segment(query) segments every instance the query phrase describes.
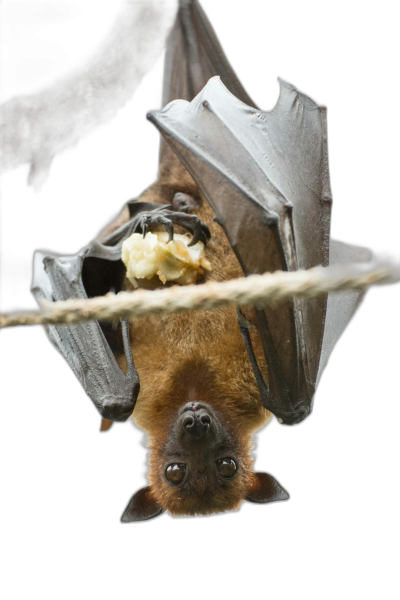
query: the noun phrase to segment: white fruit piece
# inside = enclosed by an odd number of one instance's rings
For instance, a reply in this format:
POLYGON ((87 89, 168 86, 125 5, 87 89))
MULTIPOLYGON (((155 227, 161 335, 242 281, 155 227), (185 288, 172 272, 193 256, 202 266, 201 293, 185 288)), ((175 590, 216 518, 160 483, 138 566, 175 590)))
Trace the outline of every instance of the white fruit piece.
POLYGON ((211 270, 211 265, 205 257, 205 251, 204 244, 200 241, 191 247, 187 247, 192 238, 186 235, 174 234, 174 239, 168 243, 168 232, 160 232, 152 233, 148 232, 144 238, 141 234, 135 233, 122 243, 122 259, 127 269, 127 277, 134 287, 138 286, 136 279, 152 279, 156 274, 164 285, 168 281, 173 281, 181 285, 196 283, 198 275, 202 275, 205 270, 211 270))

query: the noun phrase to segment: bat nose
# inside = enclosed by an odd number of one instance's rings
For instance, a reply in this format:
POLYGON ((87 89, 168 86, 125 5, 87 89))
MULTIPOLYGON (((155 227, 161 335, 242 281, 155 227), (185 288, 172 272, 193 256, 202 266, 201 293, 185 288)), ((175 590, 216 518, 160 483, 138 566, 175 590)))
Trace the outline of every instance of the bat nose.
POLYGON ((204 410, 200 410, 193 413, 187 414, 183 417, 182 422, 182 427, 185 433, 186 433, 194 438, 200 438, 207 434, 211 424, 211 418, 209 414, 204 410))

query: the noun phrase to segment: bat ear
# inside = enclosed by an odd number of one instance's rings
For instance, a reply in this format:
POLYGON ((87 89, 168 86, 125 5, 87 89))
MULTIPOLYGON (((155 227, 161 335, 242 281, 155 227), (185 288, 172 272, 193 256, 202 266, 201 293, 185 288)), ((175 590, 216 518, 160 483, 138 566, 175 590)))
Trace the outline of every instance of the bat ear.
POLYGON ((121 522, 129 522, 149 520, 161 514, 164 510, 158 503, 152 495, 150 486, 147 486, 137 491, 132 497, 127 506, 121 518, 121 522))
POLYGON ((254 476, 253 482, 247 495, 244 500, 256 503, 266 503, 283 500, 287 500, 290 496, 287 492, 272 475, 267 473, 257 472, 254 476))

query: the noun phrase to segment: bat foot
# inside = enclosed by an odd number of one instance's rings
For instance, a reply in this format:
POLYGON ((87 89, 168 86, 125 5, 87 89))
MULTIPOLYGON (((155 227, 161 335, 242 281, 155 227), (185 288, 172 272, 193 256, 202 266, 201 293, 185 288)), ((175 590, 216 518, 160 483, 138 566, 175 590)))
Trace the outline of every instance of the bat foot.
POLYGON ((149 230, 154 226, 162 226, 167 232, 169 236, 169 241, 173 240, 174 232, 174 224, 178 225, 189 231, 194 237, 188 246, 194 246, 199 240, 205 244, 211 236, 209 229, 196 215, 191 215, 180 212, 176 212, 166 209, 160 209, 155 211, 141 213, 140 217, 134 231, 142 230, 143 238, 149 230))
POLYGON ((185 213, 189 213, 197 211, 201 206, 201 200, 190 195, 182 192, 176 192, 172 200, 172 210, 178 212, 185 213))

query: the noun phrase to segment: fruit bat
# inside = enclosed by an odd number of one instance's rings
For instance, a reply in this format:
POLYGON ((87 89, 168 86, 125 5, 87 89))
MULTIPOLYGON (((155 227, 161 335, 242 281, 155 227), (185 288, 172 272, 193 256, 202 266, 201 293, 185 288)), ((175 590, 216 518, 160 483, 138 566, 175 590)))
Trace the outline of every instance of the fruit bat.
MULTIPOLYGON (((226 58, 214 32, 197 0, 181 0, 176 22, 168 40, 164 71, 163 110, 150 112, 148 118, 162 133, 158 180, 137 199, 128 202, 117 220, 74 257, 36 252, 32 290, 38 301, 44 298, 51 301, 92 297, 131 288, 121 258, 122 242, 134 233, 165 229, 172 240, 175 229, 193 234, 192 245, 200 240, 207 245, 207 257, 213 267, 199 283, 271 271, 305 269, 320 265, 371 260, 370 251, 330 240, 331 197, 327 153, 326 110, 288 83, 280 81, 280 96, 274 109, 268 113, 258 109, 241 85, 226 58)), ((149 485, 135 493, 121 518, 124 522, 151 519, 166 510, 173 514, 204 514, 237 508, 244 499, 260 504, 289 498, 287 492, 270 474, 253 472, 251 452, 252 434, 274 414, 282 424, 297 424, 310 413, 317 384, 334 346, 361 300, 361 292, 351 291, 308 299, 297 298, 275 306, 245 308, 224 307, 219 310, 150 316, 130 323, 126 318, 115 324, 96 322, 47 326, 48 336, 65 358, 103 418, 102 429, 131 416, 149 434, 150 460, 149 485)), ((143 281, 141 287, 157 285, 143 281)))

